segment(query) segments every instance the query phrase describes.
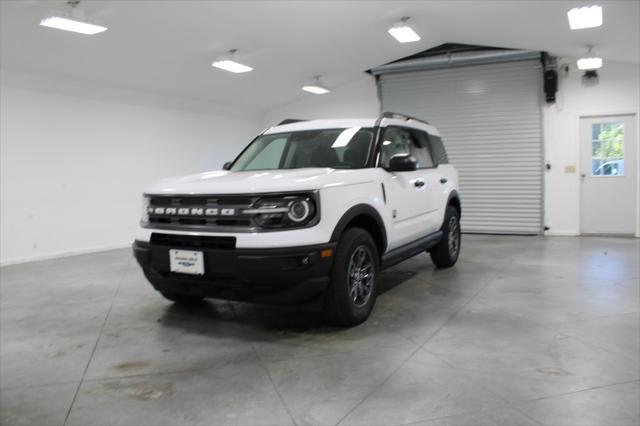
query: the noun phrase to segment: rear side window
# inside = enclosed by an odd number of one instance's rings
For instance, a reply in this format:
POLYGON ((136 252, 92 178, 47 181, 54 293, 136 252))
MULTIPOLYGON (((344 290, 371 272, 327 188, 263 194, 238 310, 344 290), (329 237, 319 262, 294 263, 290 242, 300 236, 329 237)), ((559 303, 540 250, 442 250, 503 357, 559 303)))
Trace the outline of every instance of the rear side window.
POLYGON ((428 135, 424 132, 416 130, 412 130, 416 143, 412 150, 412 154, 417 160, 420 168, 429 168, 434 166, 433 160, 430 152, 428 140, 428 135))
POLYGON ((438 136, 432 135, 428 135, 431 151, 433 158, 437 164, 448 164, 449 162, 448 158, 442 139, 438 136))

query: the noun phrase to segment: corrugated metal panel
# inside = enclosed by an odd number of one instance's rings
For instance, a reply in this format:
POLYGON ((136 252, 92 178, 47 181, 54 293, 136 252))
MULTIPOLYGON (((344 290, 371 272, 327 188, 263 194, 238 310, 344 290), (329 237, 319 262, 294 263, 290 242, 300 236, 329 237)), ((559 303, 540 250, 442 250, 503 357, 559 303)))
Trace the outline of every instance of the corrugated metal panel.
POLYGON ((427 120, 440 130, 451 162, 459 171, 463 206, 462 229, 467 232, 529 234, 540 234, 543 230, 543 150, 540 94, 541 86, 541 67, 539 61, 514 62, 382 75, 378 78, 382 110, 396 111, 427 120))

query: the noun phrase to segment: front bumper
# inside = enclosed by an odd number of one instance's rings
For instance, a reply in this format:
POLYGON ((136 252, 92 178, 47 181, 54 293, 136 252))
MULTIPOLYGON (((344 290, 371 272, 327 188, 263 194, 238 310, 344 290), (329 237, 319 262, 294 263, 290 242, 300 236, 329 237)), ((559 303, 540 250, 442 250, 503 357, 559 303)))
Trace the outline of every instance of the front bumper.
POLYGON ((182 245, 178 247, 150 242, 134 241, 133 251, 147 278, 158 291, 189 295, 276 304, 289 304, 310 302, 322 295, 328 284, 335 250, 335 243, 289 248, 241 249, 189 247, 182 245), (205 271, 204 276, 197 276, 171 272, 169 264, 169 251, 173 248, 198 250, 203 252, 205 271), (321 252, 326 249, 331 249, 332 256, 322 257, 321 252))

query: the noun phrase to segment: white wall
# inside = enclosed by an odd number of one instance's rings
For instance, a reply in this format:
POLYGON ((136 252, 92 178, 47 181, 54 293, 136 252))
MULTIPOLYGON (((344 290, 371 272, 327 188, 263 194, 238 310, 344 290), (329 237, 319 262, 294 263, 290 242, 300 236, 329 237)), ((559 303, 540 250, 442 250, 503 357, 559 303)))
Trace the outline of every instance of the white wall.
MULTIPOLYGON (((640 99, 640 69, 638 65, 605 62, 605 66, 600 71, 600 84, 594 87, 584 87, 581 83, 582 73, 575 68, 575 58, 559 58, 559 63, 570 63, 570 71, 567 77, 561 76, 557 103, 543 107, 545 158, 552 166, 551 170, 545 173, 545 223, 550 229, 547 233, 551 235, 579 235, 579 193, 580 187, 578 161, 579 151, 578 116, 582 114, 608 114, 626 112, 638 112, 640 99), (576 165, 576 172, 568 174, 563 172, 566 165, 576 165)), ((374 78, 367 76, 350 84, 336 88, 329 94, 321 96, 310 96, 298 101, 274 109, 265 115, 263 122, 266 126, 272 125, 285 118, 370 117, 379 114, 379 104, 374 78)), ((640 213, 637 227, 640 231, 640 213)))
POLYGON ((333 89, 330 93, 322 95, 307 94, 300 100, 278 107, 270 109, 263 117, 263 123, 264 127, 272 126, 286 118, 312 119, 325 118, 359 118, 374 117, 378 115, 380 110, 375 81, 372 76, 366 75, 360 79, 333 89))
POLYGON ((220 168, 225 161, 231 159, 254 137, 260 126, 259 116, 250 114, 244 118, 237 114, 221 115, 214 107, 208 108, 202 103, 179 99, 180 109, 174 108, 175 98, 164 103, 144 94, 127 93, 102 87, 80 86, 62 82, 44 91, 34 83, 27 89, 20 79, 2 79, 0 107, 1 207, 0 263, 5 264, 60 255, 124 246, 131 243, 140 212, 140 195, 144 186, 158 178, 220 168), (61 85, 70 85, 63 91, 79 96, 67 96, 56 93, 61 85), (134 100, 141 100, 144 105, 136 104, 134 100))
MULTIPOLYGON (((379 105, 374 79, 368 75, 322 96, 308 95, 298 101, 272 109, 263 115, 209 104, 191 99, 168 98, 81 83, 30 77, 3 70, 0 101, 0 228, 0 262, 4 264, 20 261, 126 245, 130 242, 139 214, 139 195, 144 185, 160 177, 219 168, 224 161, 232 159, 260 128, 270 126, 285 118, 371 117, 379 113, 379 105)), ((600 84, 595 87, 583 87, 573 59, 565 59, 573 66, 567 78, 561 77, 557 104, 543 107, 546 160, 553 166, 545 178, 546 224, 554 235, 575 235, 579 233, 579 173, 563 173, 566 165, 579 165, 578 115, 583 114, 638 112, 640 108, 640 69, 637 65, 606 63, 600 72, 600 84)))
MULTIPOLYGON (((551 165, 551 170, 546 172, 545 185, 545 197, 546 225, 550 228, 548 235, 578 235, 580 231, 579 219, 580 213, 579 124, 579 115, 591 115, 629 113, 636 113, 636 121, 640 105, 640 67, 636 65, 606 62, 601 70, 598 70, 599 84, 593 87, 583 87, 581 80, 582 74, 575 66, 575 58, 559 58, 559 63, 570 63, 570 71, 566 77, 560 71, 559 86, 556 105, 544 106, 545 146, 546 159, 551 165), (565 166, 576 166, 576 173, 565 173, 565 166)), ((636 229, 640 229, 640 215, 636 229)))

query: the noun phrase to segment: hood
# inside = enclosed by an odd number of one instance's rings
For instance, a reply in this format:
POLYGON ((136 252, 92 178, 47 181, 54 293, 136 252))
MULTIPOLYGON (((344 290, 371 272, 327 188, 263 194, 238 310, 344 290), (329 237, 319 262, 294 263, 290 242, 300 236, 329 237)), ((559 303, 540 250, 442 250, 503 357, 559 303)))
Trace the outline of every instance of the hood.
POLYGON ((261 193, 313 190, 350 184, 363 183, 369 180, 354 170, 337 170, 329 168, 304 168, 302 169, 254 171, 233 172, 229 171, 214 171, 174 178, 163 179, 145 188, 145 194, 175 194, 179 195, 194 194, 228 194, 261 193))

